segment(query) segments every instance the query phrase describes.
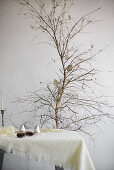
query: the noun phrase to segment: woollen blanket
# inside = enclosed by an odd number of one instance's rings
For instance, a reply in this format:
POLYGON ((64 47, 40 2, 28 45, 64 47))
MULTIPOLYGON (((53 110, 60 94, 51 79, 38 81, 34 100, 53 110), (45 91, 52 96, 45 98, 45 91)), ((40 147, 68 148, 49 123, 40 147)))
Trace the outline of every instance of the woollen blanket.
POLYGON ((95 170, 94 166, 90 157, 89 153, 83 140, 78 133, 72 131, 64 130, 43 129, 42 130, 41 128, 41 133, 30 137, 27 136, 22 138, 17 138, 16 135, 12 136, 4 136, 0 135, 0 148, 9 153, 17 154, 22 156, 24 157, 28 156, 29 158, 34 159, 38 161, 50 162, 56 164, 54 165, 63 166, 69 168, 72 170, 95 170))

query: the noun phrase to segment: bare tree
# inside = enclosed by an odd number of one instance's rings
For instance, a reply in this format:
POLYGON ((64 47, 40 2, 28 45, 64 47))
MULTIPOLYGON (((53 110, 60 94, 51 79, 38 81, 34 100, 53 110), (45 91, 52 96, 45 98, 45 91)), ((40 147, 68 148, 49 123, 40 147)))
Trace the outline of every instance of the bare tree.
POLYGON ((76 21, 74 21, 69 13, 70 10, 73 6, 73 1, 69 0, 52 0, 48 1, 46 0, 42 1, 38 0, 21 0, 20 4, 24 7, 25 13, 23 14, 30 17, 34 21, 33 25, 30 25, 32 29, 48 36, 48 40, 47 43, 53 46, 57 50, 59 60, 61 64, 58 73, 57 78, 50 82, 43 84, 42 88, 37 91, 31 91, 28 96, 22 99, 18 97, 18 101, 31 104, 33 107, 33 111, 37 112, 36 116, 40 121, 42 126, 57 128, 84 131, 82 132, 88 133, 85 128, 92 125, 96 125, 97 122, 101 121, 103 117, 113 118, 105 109, 108 105, 107 101, 102 101, 102 96, 96 96, 94 89, 94 84, 96 84, 96 74, 97 70, 94 68, 93 64, 95 57, 103 50, 95 50, 93 44, 90 45, 89 48, 83 51, 76 45, 76 38, 86 27, 92 23, 96 22, 96 20, 91 19, 91 15, 99 10, 100 8, 86 14, 80 18, 76 21))

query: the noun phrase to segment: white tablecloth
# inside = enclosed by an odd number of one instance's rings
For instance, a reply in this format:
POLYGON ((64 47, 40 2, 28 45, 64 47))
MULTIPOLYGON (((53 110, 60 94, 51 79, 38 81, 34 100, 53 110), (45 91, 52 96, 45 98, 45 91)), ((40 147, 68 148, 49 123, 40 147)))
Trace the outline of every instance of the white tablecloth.
POLYGON ((31 158, 39 161, 52 162, 56 165, 63 166, 61 165, 68 167, 73 170, 95 170, 95 169, 91 160, 90 156, 83 140, 76 132, 67 131, 63 130, 41 130, 43 131, 39 134, 31 137, 17 138, 16 136, 12 137, 6 137, 0 136, 0 148, 6 151, 6 152, 10 152, 26 157, 24 156, 28 156, 31 158))

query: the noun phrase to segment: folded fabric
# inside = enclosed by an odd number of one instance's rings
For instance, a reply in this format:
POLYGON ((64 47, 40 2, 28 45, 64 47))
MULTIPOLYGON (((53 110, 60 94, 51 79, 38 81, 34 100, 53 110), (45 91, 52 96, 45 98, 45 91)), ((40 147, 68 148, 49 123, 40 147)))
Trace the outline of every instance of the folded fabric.
POLYGON ((39 132, 48 133, 63 133, 61 132, 65 133, 65 130, 57 129, 50 129, 44 128, 39 130, 41 131, 39 132))
POLYGON ((1 127, 0 130, 0 136, 15 136, 16 134, 15 135, 15 131, 14 127, 1 127))

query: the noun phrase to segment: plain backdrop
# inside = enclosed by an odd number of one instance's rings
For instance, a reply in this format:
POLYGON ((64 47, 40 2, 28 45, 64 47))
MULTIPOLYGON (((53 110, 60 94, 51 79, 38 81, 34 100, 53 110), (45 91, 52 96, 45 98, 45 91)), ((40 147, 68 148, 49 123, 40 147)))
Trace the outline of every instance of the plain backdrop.
MULTIPOLYGON (((46 45, 39 45, 39 40, 34 38, 35 34, 30 28, 31 21, 23 16, 19 14, 20 8, 19 4, 14 0, 0 0, 0 100, 3 99, 4 101, 4 105, 6 110, 5 114, 5 118, 12 113, 16 113, 20 111, 16 104, 12 103, 17 96, 23 96, 26 94, 26 90, 38 89, 41 81, 45 81, 49 79, 54 79, 56 68, 50 61, 56 54, 55 50, 50 47, 46 45)), ((71 12, 73 12, 73 17, 82 16, 82 15, 99 7, 103 7, 94 17, 103 21, 93 25, 85 34, 80 36, 79 42, 85 44, 91 43, 95 44, 96 48, 102 48, 106 47, 102 54, 100 54, 97 62, 95 67, 102 71, 98 77, 100 81, 104 86, 100 89, 104 95, 109 96, 108 99, 113 106, 114 102, 114 0, 78 0, 74 2, 76 3, 75 10, 71 12)), ((96 138, 95 143, 89 140, 86 136, 82 134, 83 138, 84 138, 93 161, 95 166, 96 170, 114 170, 114 125, 107 120, 105 120, 105 123, 101 123, 100 127, 103 133, 102 133, 96 138)), ((19 125, 18 117, 13 120, 19 125)), ((8 126, 10 123, 5 120, 5 122, 8 126)), ((42 35, 41 39, 45 38, 42 35)), ((114 110, 111 110, 112 115, 114 110)), ((1 122, 1 116, 0 118, 0 124, 1 122)))

